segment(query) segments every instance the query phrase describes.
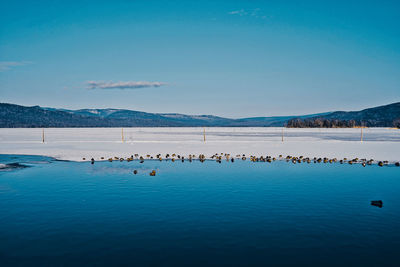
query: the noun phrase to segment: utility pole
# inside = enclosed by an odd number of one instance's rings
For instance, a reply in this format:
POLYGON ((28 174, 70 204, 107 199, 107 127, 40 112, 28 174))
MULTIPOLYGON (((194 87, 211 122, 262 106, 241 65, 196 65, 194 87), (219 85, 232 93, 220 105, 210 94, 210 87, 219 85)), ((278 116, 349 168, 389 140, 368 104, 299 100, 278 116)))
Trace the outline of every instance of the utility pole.
POLYGON ((45 141, 44 127, 43 129, 42 127, 42 143, 46 142, 45 141))
POLYGON ((124 135, 123 128, 121 128, 121 138, 123 144, 124 142, 124 135))

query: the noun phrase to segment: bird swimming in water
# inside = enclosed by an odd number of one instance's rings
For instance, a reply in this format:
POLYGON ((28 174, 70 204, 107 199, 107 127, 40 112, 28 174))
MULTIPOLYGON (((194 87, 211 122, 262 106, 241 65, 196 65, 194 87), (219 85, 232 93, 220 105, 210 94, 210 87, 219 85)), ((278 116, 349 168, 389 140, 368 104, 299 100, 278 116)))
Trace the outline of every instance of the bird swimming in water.
POLYGON ((380 208, 384 207, 383 206, 383 201, 381 200, 373 200, 372 202, 371 200, 371 205, 376 206, 380 208))

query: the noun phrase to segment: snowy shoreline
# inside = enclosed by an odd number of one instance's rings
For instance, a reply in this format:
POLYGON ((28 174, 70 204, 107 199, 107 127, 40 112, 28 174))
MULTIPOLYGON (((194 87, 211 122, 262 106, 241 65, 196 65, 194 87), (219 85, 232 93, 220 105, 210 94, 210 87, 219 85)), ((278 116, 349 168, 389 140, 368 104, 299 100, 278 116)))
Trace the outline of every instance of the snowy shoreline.
POLYGON ((374 159, 376 161, 383 161, 396 162, 400 161, 400 129, 372 128, 363 129, 362 134, 360 129, 292 129, 272 127, 268 128, 197 128, 54 128, 44 128, 44 143, 42 142, 43 130, 39 128, 6 128, 0 129, 0 154, 38 155, 51 157, 61 160, 81 161, 85 158, 97 160, 118 157, 126 158, 136 154, 144 156, 149 155, 154 157, 158 154, 174 154, 183 156, 204 154, 207 158, 217 153, 227 153, 233 156, 240 154, 259 156, 267 156, 277 157, 281 155, 300 156, 312 158, 356 158, 374 159))

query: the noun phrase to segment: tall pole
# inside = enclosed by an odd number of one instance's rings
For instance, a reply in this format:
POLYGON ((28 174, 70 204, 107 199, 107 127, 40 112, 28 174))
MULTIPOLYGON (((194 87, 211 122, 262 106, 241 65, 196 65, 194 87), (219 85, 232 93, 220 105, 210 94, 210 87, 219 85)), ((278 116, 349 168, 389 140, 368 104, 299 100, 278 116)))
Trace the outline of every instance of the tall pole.
POLYGON ((363 126, 361 123, 361 134, 360 141, 363 142, 363 126))
POLYGON ((206 142, 205 129, 205 127, 203 127, 203 138, 204 142, 206 142))
POLYGON ((283 143, 284 139, 284 127, 282 127, 282 131, 281 140, 283 143))
POLYGON ((45 141, 44 128, 42 128, 42 143, 46 142, 45 141))
POLYGON ((124 135, 123 128, 121 128, 121 138, 123 144, 124 142, 124 135))

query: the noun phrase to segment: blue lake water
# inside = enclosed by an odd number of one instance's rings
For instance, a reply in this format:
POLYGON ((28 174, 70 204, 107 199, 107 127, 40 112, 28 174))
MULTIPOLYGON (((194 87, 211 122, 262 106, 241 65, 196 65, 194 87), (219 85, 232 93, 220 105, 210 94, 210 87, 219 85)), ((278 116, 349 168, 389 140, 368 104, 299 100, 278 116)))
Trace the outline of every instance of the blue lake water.
POLYGON ((20 163, 30 167, 0 171, 0 265, 59 266, 94 265, 132 265, 137 266, 160 265, 164 266, 193 265, 277 266, 282 265, 327 266, 400 266, 400 168, 342 164, 295 164, 284 162, 273 163, 241 161, 217 163, 213 161, 203 162, 173 162, 145 161, 142 165, 138 161, 82 163, 57 161, 46 158, 1 155, 0 163, 20 163), (369 205, 371 200, 383 200, 383 208, 369 205), (155 177, 148 176, 153 168, 157 173, 155 177), (136 168, 138 175, 132 174, 136 168))

